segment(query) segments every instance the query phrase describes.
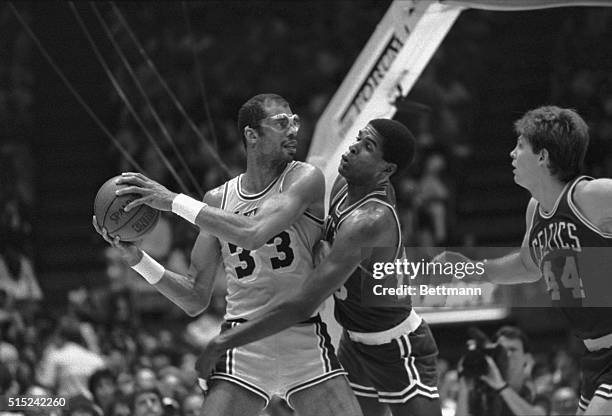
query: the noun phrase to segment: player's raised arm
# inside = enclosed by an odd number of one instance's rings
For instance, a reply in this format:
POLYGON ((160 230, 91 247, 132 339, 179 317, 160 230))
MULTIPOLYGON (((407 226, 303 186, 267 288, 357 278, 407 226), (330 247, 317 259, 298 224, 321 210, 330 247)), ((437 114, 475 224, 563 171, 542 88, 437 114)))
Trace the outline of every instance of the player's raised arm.
POLYGON ((500 258, 492 259, 487 260, 485 267, 485 276, 492 282, 502 284, 516 284, 537 281, 541 276, 540 272, 533 260, 530 254, 529 245, 529 234, 533 215, 537 206, 536 200, 532 198, 529 202, 526 211, 526 229, 521 248, 515 252, 500 258))
MULTIPOLYGON (((526 215, 526 230, 521 247, 519 250, 505 256, 493 259, 486 259, 483 278, 494 283, 503 284, 515 284, 533 282, 538 280, 541 276, 540 272, 530 255, 528 238, 532 220, 537 205, 536 200, 532 198, 527 206, 526 215)), ((447 251, 437 256, 433 260, 434 262, 469 263, 475 262, 462 254, 457 252, 447 251)))
POLYGON ((200 359, 198 368, 202 376, 206 376, 214 359, 223 351, 261 339, 276 333, 310 317, 319 305, 344 283, 359 265, 363 259, 369 257, 369 253, 373 247, 391 246, 395 242, 387 241, 390 235, 385 231, 396 225, 389 209, 379 204, 367 204, 348 217, 336 235, 334 243, 328 256, 319 264, 308 278, 288 296, 284 298, 267 313, 222 333, 210 342, 200 359))
MULTIPOLYGON (((211 297, 217 270, 221 262, 221 251, 218 238, 201 230, 192 249, 188 274, 184 275, 165 270, 162 278, 154 285, 157 290, 182 309, 190 316, 195 316, 202 312, 209 304, 211 297)), ((220 206, 222 197, 222 186, 208 192, 203 199, 210 206, 220 206)))
POLYGON ((198 315, 208 307, 212 294, 215 278, 221 259, 221 252, 217 238, 207 233, 200 233, 191 252, 191 262, 187 275, 178 274, 165 269, 163 277, 154 285, 156 289, 192 317, 198 315))
MULTIPOLYGON (((166 269, 134 244, 120 241, 118 236, 113 239, 108 235, 105 229, 101 229, 94 218, 93 223, 94 227, 103 237, 108 242, 114 247, 118 249, 125 262, 142 276, 161 293, 191 316, 195 316, 201 312, 208 306, 211 296, 216 272, 221 260, 221 252, 218 239, 212 235, 205 232, 200 232, 192 250, 190 267, 186 276, 166 269)), ((218 188, 207 193, 204 199, 211 207, 220 205, 222 194, 222 188, 218 188)))
POLYGON ((129 185, 120 190, 117 194, 138 193, 143 196, 125 207, 129 210, 141 204, 145 203, 161 210, 170 210, 197 225, 201 230, 246 249, 256 249, 264 244, 272 237, 286 229, 298 219, 310 205, 320 204, 320 215, 324 214, 322 208, 325 189, 323 173, 314 166, 302 163, 298 165, 288 173, 285 179, 283 192, 276 195, 265 202, 254 216, 246 216, 231 213, 181 194, 176 194, 141 174, 125 173, 120 183, 129 185))
POLYGON ((299 219, 310 206, 319 205, 319 215, 323 217, 323 203, 325 188, 323 173, 317 168, 308 164, 299 164, 287 174, 284 184, 284 190, 265 201, 255 215, 251 216, 236 215, 217 209, 206 207, 199 213, 196 219, 196 224, 201 228, 215 235, 224 241, 228 241, 247 249, 256 249, 264 244, 271 238, 289 227, 299 219))

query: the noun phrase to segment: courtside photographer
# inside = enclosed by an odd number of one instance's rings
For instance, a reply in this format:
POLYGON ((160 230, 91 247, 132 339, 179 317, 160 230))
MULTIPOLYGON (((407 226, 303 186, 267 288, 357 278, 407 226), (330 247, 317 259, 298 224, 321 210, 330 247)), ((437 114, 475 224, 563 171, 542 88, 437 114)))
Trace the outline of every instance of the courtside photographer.
POLYGON ((470 339, 468 343, 468 350, 459 363, 460 384, 457 403, 456 416, 483 416, 546 415, 545 405, 537 404, 531 381, 531 369, 533 365, 533 360, 529 351, 529 343, 525 334, 518 327, 504 326, 496 332, 494 341, 490 341, 486 335, 476 328, 470 328, 468 332, 470 339))

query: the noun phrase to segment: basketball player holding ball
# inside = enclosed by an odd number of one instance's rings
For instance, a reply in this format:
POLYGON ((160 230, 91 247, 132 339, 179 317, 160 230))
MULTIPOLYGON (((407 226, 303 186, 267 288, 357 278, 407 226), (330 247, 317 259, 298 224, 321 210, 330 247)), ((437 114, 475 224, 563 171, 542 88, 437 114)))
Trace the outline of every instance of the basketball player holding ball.
MULTIPOLYGON (((312 248, 321 236, 323 223, 324 177, 320 170, 309 164, 293 161, 297 146, 298 116, 293 114, 287 101, 278 95, 262 94, 252 98, 241 107, 238 116, 238 127, 242 133, 247 155, 247 171, 206 193, 203 203, 182 194, 178 195, 138 173, 125 173, 116 183, 123 186, 117 195, 136 194, 141 196, 125 206, 127 212, 145 204, 162 211, 171 211, 198 226, 200 231, 192 251, 190 268, 186 276, 169 271, 134 245, 109 236, 106 230, 100 227, 94 217, 93 226, 111 244, 120 250, 124 260, 158 290, 191 316, 197 315, 207 307, 210 299, 217 266, 223 264, 228 280, 226 321, 221 330, 226 330, 259 316, 308 276, 313 268, 312 248)), ((228 350, 220 357, 209 381, 210 388, 203 409, 204 414, 235 416, 258 415, 273 395, 281 396, 301 415, 357 416, 362 414, 336 357, 324 324, 315 312, 303 322, 273 336, 241 347, 228 350)))
POLYGON ((355 141, 342 156, 338 169, 339 174, 332 188, 324 238, 331 248, 309 277, 264 314, 216 336, 205 348, 196 365, 200 374, 207 374, 222 351, 252 342, 283 330, 304 319, 328 297, 334 295, 334 315, 344 329, 338 348, 338 357, 348 373, 349 381, 366 416, 442 416, 437 385, 437 346, 427 323, 413 310, 410 297, 399 299, 393 296, 376 299, 372 294, 373 285, 380 283, 396 287, 398 281, 393 274, 382 280, 373 279, 371 272, 373 263, 394 262, 400 259, 403 252, 401 228, 396 209, 395 192, 389 178, 398 171, 409 166, 412 161, 416 145, 415 137, 404 125, 394 120, 374 119, 361 129, 355 141))
POLYGON ((104 183, 100 188, 95 198, 94 207, 94 213, 97 227, 101 229, 104 228, 111 238, 117 237, 124 242, 132 242, 140 240, 157 225, 160 215, 160 211, 145 205, 139 207, 138 209, 128 212, 123 209, 140 196, 136 194, 130 194, 116 195, 116 191, 122 188, 116 183, 122 176, 115 176, 104 183))

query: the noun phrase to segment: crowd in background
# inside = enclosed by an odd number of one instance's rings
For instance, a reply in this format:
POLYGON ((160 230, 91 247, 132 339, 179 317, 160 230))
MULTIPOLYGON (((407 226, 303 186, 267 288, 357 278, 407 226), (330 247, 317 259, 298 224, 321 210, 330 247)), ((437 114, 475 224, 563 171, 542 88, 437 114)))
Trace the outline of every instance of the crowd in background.
MULTIPOLYGON (((41 310, 37 300, 10 301, 10 296, 4 295, 2 300, 0 322, 0 394, 11 396, 63 397, 68 399, 63 414, 69 415, 83 408, 88 409, 85 415, 149 415, 158 413, 138 413, 135 408, 135 395, 142 391, 153 390, 158 396, 164 415, 199 415, 192 406, 198 407, 205 398, 198 384, 194 365, 200 349, 218 330, 224 310, 223 290, 217 290, 213 305, 205 314, 190 322, 180 324, 147 320, 135 307, 133 295, 128 290, 109 293, 88 292, 71 296, 70 304, 65 312, 53 314, 41 310)), ((550 415, 574 414, 577 398, 579 374, 577 357, 563 343, 550 350, 542 351, 535 343, 530 352, 525 372, 530 375, 530 385, 537 396, 547 398, 543 404, 548 410, 555 409, 550 415)), ((445 415, 454 415, 459 387, 459 376, 456 366, 458 357, 439 357, 439 388, 445 415)), ((265 414, 271 416, 292 414, 285 404, 276 402, 265 414)), ((30 409, 28 414, 43 414, 30 409)), ((124 280, 137 277, 123 275, 124 280)), ((458 346, 457 351, 465 351, 464 347, 458 346)))
MULTIPOLYGON (((4 59, 0 59, 0 253, 0 395, 69 396, 68 415, 80 409, 90 415, 135 415, 135 392, 154 389, 166 415, 195 415, 204 397, 196 382, 194 363, 200 348, 217 330, 224 312, 223 285, 218 286, 211 308, 196 320, 186 321, 179 309, 167 302, 163 309, 164 316, 183 320, 177 327, 176 322, 153 319, 140 294, 148 286, 130 271, 110 248, 105 251, 107 284, 73 291, 66 306, 48 310, 36 278, 30 217, 37 197, 32 184, 32 156, 26 140, 22 140, 32 122, 32 74, 25 63, 34 49, 22 30, 7 31, 13 24, 8 8, 0 8, 0 47, 4 59)), ((310 19, 296 19, 272 3, 273 14, 257 15, 249 8, 230 3, 233 14, 190 5, 191 32, 180 25, 164 25, 181 17, 127 7, 130 21, 138 20, 138 35, 205 138, 211 142, 234 175, 244 166, 244 152, 234 117, 243 100, 261 91, 274 91, 289 98, 304 121, 298 158, 305 159, 315 122, 371 32, 359 29, 368 20, 372 29, 385 11, 372 2, 355 9, 350 2, 317 2, 314 7, 295 4, 306 15, 318 16, 313 27, 310 19), (294 45, 281 57, 276 52, 281 44, 294 45), (243 23, 238 27, 225 24, 229 15, 243 23), (200 58, 199 70, 193 58, 194 50, 200 58), (205 104, 213 117, 206 116, 205 104), (203 81, 206 95, 198 85, 203 81)), ((450 65, 457 51, 442 45, 404 103, 398 103, 398 118, 404 118, 417 137, 421 151, 411 171, 396 182, 405 242, 426 246, 444 245, 457 239, 453 234, 456 168, 474 151, 470 138, 474 118, 473 75, 468 65, 450 65)), ((590 123, 592 143, 588 161, 590 172, 598 176, 612 175, 612 75, 601 62, 608 58, 597 51, 611 39, 610 8, 566 17, 551 71, 551 102, 576 108, 590 123)), ((226 177, 178 113, 145 63, 135 65, 136 72, 203 190, 222 184, 226 177)), ((540 351, 535 344, 530 372, 536 392, 549 398, 549 408, 560 414, 564 400, 575 405, 579 378, 574 348, 568 343, 551 352, 540 351)), ((173 187, 174 181, 114 92, 107 98, 121 109, 115 134, 151 177, 173 187)), ((195 231, 170 217, 164 217, 159 237, 167 246, 150 241, 152 249, 160 249, 156 256, 177 271, 185 270, 195 231)), ((440 357, 440 392, 446 415, 452 415, 458 387, 457 357, 440 357)), ((110 19, 121 46, 134 58, 138 54, 118 21, 110 19)), ((117 59, 114 69, 129 96, 139 100, 128 74, 117 59)), ((475 42, 456 34, 467 57, 479 54, 475 42)), ((136 106, 148 124, 153 122, 143 101, 136 106)), ((487 30, 487 19, 463 31, 487 30)), ((269 414, 290 414, 286 407, 279 403, 269 414)), ((177 164, 170 148, 162 143, 162 150, 177 164)), ((120 157, 119 171, 130 167, 120 157)), ((161 296, 151 295, 150 302, 161 302, 161 296)))

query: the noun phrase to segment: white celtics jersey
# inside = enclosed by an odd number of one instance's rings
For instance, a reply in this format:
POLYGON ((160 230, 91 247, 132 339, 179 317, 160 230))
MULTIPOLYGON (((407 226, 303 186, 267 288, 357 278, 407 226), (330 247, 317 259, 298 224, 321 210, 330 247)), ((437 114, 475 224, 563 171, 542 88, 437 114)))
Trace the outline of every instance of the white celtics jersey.
MULTIPOLYGON (((249 319, 263 313, 273 299, 280 299, 291 289, 310 274, 313 268, 312 248, 321 237, 323 220, 307 211, 291 227, 279 233, 258 249, 254 250, 247 250, 225 241, 220 241, 225 271, 227 278, 227 302, 226 319, 249 319)), ((290 163, 280 175, 262 191, 256 194, 246 194, 241 187, 242 174, 230 180, 224 186, 221 208, 226 211, 244 215, 254 215, 266 200, 283 191, 283 183, 287 173, 302 163, 294 161, 290 163)))

